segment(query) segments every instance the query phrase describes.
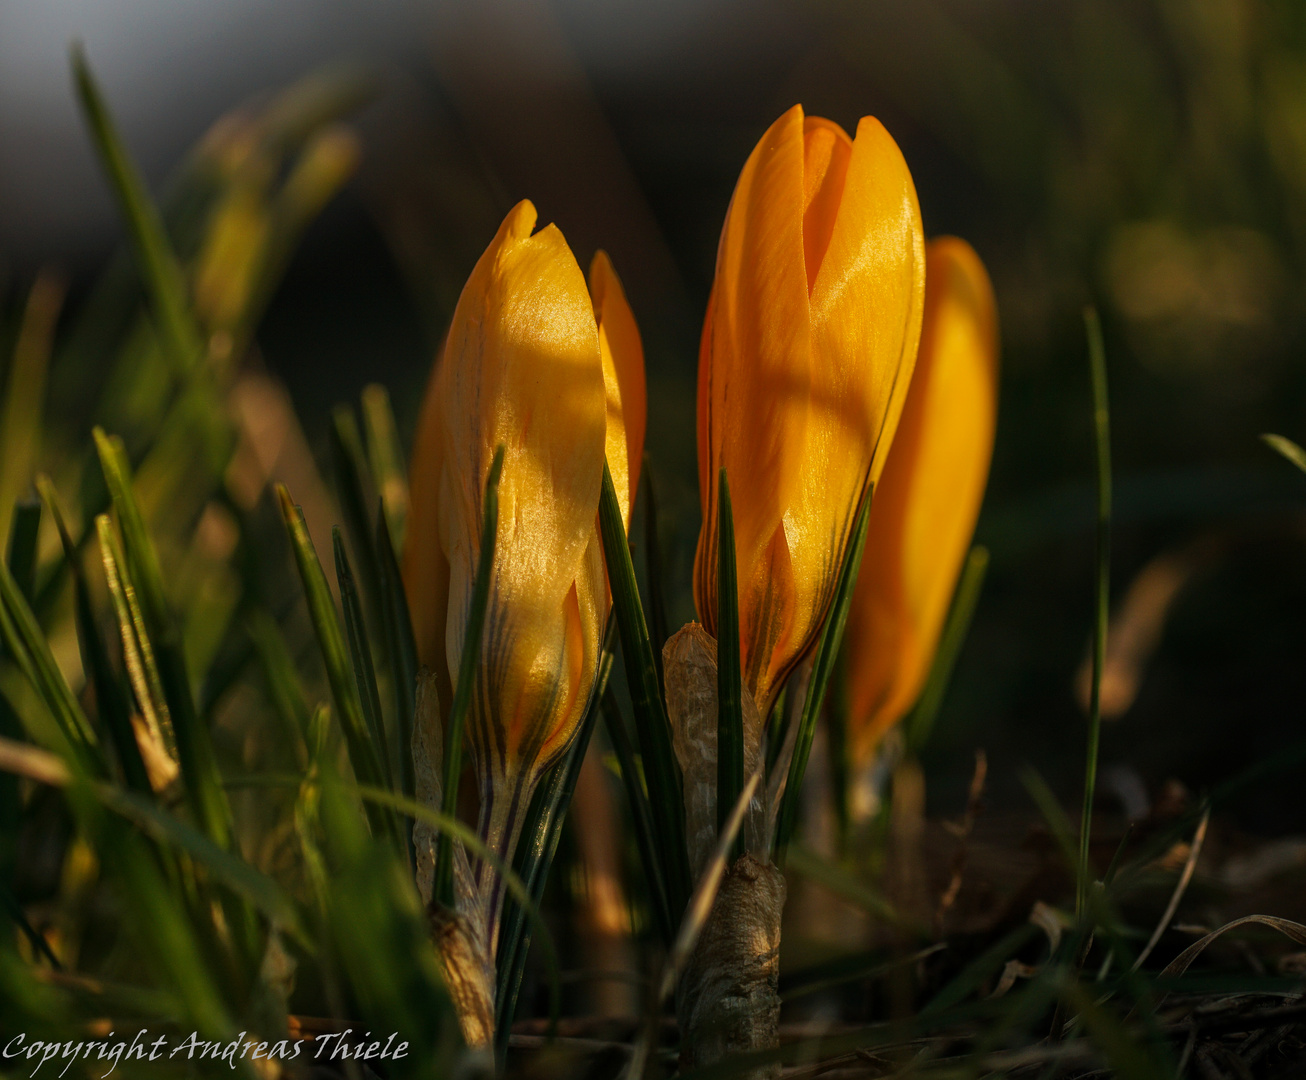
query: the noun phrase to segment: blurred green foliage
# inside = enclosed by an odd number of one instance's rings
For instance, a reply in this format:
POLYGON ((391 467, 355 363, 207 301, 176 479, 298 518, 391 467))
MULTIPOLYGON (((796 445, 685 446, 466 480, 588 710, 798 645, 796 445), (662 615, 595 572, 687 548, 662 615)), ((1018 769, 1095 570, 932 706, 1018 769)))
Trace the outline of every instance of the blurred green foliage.
MULTIPOLYGON (((357 139, 340 121, 368 92, 356 74, 327 74, 219 121, 182 169, 159 215, 126 155, 84 60, 74 55, 74 70, 92 136, 128 225, 131 253, 112 262, 64 335, 53 335, 62 291, 56 278, 44 274, 8 316, 0 440, 9 450, 0 464, 9 563, 0 572, 0 732, 3 736, 0 1008, 5 1032, 64 1039, 109 1017, 121 1031, 132 1025, 226 1042, 243 1029, 271 1042, 287 1036, 287 1010, 352 1019, 379 1033, 401 1032, 411 1049, 389 1068, 393 1076, 445 1075, 461 1052, 461 1038, 440 978, 404 845, 374 845, 351 786, 340 780, 340 730, 322 703, 322 665, 309 639, 268 479, 267 442, 293 439, 299 429, 250 358, 251 334, 301 233, 355 167, 357 139)), ((368 401, 369 436, 399 522, 404 495, 388 406, 378 391, 368 401)), ((204 1071, 178 1060, 123 1068, 130 1075, 204 1071)), ((375 729, 367 744, 390 761, 390 737, 375 729)), ((387 651, 379 677, 390 687, 394 660, 387 651)), ((331 592, 320 579, 328 617, 337 620, 331 592)), ((398 815, 382 809, 378 820, 400 831, 398 815)), ((316 478, 306 450, 298 467, 316 478)))

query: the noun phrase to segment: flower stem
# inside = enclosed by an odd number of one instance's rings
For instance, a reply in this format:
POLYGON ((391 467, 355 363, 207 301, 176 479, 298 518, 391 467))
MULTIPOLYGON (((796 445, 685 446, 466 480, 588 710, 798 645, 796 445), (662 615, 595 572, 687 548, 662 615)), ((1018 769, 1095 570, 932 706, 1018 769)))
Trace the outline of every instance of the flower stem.
POLYGON ((1081 919, 1086 912, 1090 873, 1091 812, 1094 800, 1101 728, 1100 690, 1105 657, 1109 603, 1111 479, 1109 409, 1105 356, 1100 321, 1095 309, 1089 307, 1084 316, 1088 340, 1094 404, 1094 432, 1096 448, 1096 571, 1093 642, 1084 799, 1080 828, 1079 859, 1077 878, 1076 915, 1081 919))

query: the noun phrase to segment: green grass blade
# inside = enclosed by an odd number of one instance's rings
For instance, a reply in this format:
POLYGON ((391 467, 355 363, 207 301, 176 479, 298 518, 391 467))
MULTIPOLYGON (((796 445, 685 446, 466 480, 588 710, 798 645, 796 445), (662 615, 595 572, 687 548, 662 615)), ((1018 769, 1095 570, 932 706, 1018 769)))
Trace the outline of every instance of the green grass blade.
POLYGON ((122 440, 97 427, 93 433, 102 473, 116 514, 123 539, 123 548, 127 559, 126 566, 136 587, 147 625, 154 636, 171 625, 172 619, 165 597, 162 571, 149 538, 140 507, 133 490, 131 469, 122 440))
POLYGON ((409 502, 408 484, 404 464, 404 455, 387 390, 381 384, 371 384, 364 388, 361 397, 363 421, 371 470, 382 504, 382 511, 396 554, 403 551, 409 502))
MULTIPOLYGON (((563 758, 552 767, 532 799, 519 844, 514 869, 522 880, 536 909, 540 906, 548 876, 560 842, 564 822, 596 724, 611 665, 611 654, 605 647, 582 721, 563 758)), ((500 1062, 505 1055, 531 940, 527 922, 529 912, 513 899, 501 920, 496 1010, 496 1047, 500 1062)))
POLYGON ((1090 877, 1091 816, 1095 792, 1101 725, 1100 689, 1105 657, 1109 607, 1111 488, 1109 405, 1105 355, 1100 322, 1096 310, 1089 308, 1085 313, 1093 391, 1096 477, 1096 569, 1093 643, 1083 809, 1080 828, 1076 899, 1076 915, 1082 918, 1085 913, 1090 877))
POLYGON ((415 693, 419 666, 410 612, 387 516, 382 509, 377 518, 377 546, 381 593, 380 599, 390 662, 390 679, 395 697, 395 722, 392 753, 402 792, 411 797, 415 791, 414 767, 412 756, 412 734, 415 710, 415 693))
POLYGON ((101 515, 96 518, 106 583, 119 624, 123 659, 141 716, 154 739, 176 762, 178 753, 174 730, 148 631, 114 531, 107 515, 101 515))
POLYGON ((330 448, 338 495, 348 529, 350 545, 356 557, 368 603, 374 605, 379 594, 377 563, 373 528, 370 518, 371 499, 368 493, 370 486, 369 470, 353 412, 348 406, 339 406, 333 411, 330 432, 330 448))
MULTIPOLYGON (((158 688, 167 707, 178 761, 198 821, 219 846, 230 847, 233 841, 233 820, 207 727, 197 713, 193 686, 187 668, 180 633, 164 592, 162 571, 133 488, 131 471, 121 440, 97 428, 93 432, 101 469, 118 521, 125 560, 119 565, 125 582, 134 586, 142 623, 137 635, 143 648, 148 641, 154 657, 158 688)), ((113 532, 105 526, 99 527, 102 544, 113 532)))
POLYGON ((369 730, 374 752, 387 787, 394 786, 387 754, 384 723, 372 654, 357 588, 339 528, 333 529, 333 547, 337 579, 340 590, 346 638, 352 663, 356 687, 363 716, 369 730))
MULTIPOLYGON (((744 784, 744 762, 740 642, 733 514, 726 469, 721 467, 718 488, 718 568, 717 657, 718 661, 717 790, 717 830, 721 833, 744 784)), ((737 858, 744 853, 742 832, 737 838, 732 858, 737 858)))
MULTIPOLYGON (((431 947, 429 925, 410 874, 397 852, 370 839, 357 810, 356 796, 388 817, 414 813, 408 802, 390 792, 367 787, 352 789, 341 783, 330 769, 324 767, 316 792, 324 841, 323 850, 329 875, 319 892, 323 920, 330 929, 333 960, 339 963, 340 981, 349 989, 341 1007, 350 1007, 355 1030, 398 1031, 411 1042, 409 1059, 386 1063, 387 1073, 397 1080, 458 1075, 457 1056, 462 1046, 435 950, 431 947)), ((435 828, 450 824, 441 820, 435 828)))
POLYGON ((835 817, 838 848, 841 855, 845 849, 851 825, 850 789, 852 766, 848 732, 848 706, 846 690, 847 680, 844 669, 847 659, 846 651, 841 649, 837 657, 825 713, 831 794, 835 817))
POLYGON ((36 500, 22 500, 14 505, 7 547, 7 562, 16 584, 29 605, 33 605, 37 556, 37 544, 41 514, 41 503, 36 500))
POLYGON ((249 619, 246 629, 261 669, 270 702, 283 723, 288 740, 302 752, 301 761, 306 764, 310 713, 308 703, 292 658, 276 621, 266 611, 255 611, 249 619))
POLYGON ((68 529, 56 492, 48 477, 37 477, 37 487, 56 527, 66 562, 73 577, 75 614, 83 664, 94 691, 97 714, 113 745, 125 782, 130 789, 144 793, 152 791, 131 722, 131 708, 126 691, 113 671, 107 650, 101 637, 80 555, 68 529))
MULTIPOLYGON (((422 821, 464 845, 469 854, 485 862, 503 879, 507 894, 524 907, 533 931, 540 935, 550 973, 551 995, 556 1002, 559 993, 556 951, 547 923, 538 907, 531 899, 531 890, 519 875, 489 848, 473 827, 455 817, 433 809, 415 800, 387 790, 367 785, 355 785, 352 789, 364 803, 386 808, 422 821)), ((301 787, 301 791, 307 787, 296 777, 264 777, 259 780, 270 786, 301 787)), ((329 785, 327 764, 323 758, 320 735, 312 739, 315 748, 313 758, 323 770, 324 787, 329 785)), ((313 727, 319 730, 325 725, 325 709, 319 709, 314 718, 313 727)))
POLYGON ((1281 435, 1267 433, 1260 436, 1262 441, 1303 472, 1306 472, 1306 451, 1300 445, 1281 435))
POLYGON ((989 551, 981 546, 975 546, 969 553, 923 690, 905 725, 907 747, 912 752, 918 754, 928 739, 947 691, 953 670, 968 633, 982 589, 989 562, 989 551))
POLYGON ((420 820, 465 846, 470 855, 487 863, 502 878, 506 893, 525 911, 532 933, 541 944, 549 985, 551 1018, 557 1018, 560 1001, 560 985, 557 952, 552 935, 529 885, 489 847, 474 829, 454 816, 430 808, 413 800, 374 788, 360 787, 357 793, 366 801, 374 801, 420 820))
POLYGON ((658 687, 664 687, 662 648, 670 636, 669 622, 666 609, 664 587, 664 567, 659 530, 657 506, 649 461, 645 455, 642 477, 645 553, 645 563, 649 596, 648 609, 658 687))
MULTIPOLYGON (((300 510, 293 502, 284 485, 277 485, 277 495, 309 610, 351 762, 359 782, 379 787, 384 786, 384 776, 366 724, 350 668, 343 636, 329 587, 300 510)), ((389 816, 375 806, 368 806, 368 817, 375 837, 391 836, 397 838, 398 832, 389 816)))
POLYGON ((50 650, 48 641, 6 564, 0 564, 0 632, 10 653, 50 713, 78 766, 89 774, 102 776, 105 772, 104 763, 92 729, 78 701, 65 680, 50 650))
POLYGON ((649 902, 661 941, 668 950, 674 942, 675 928, 671 913, 648 796, 643 786, 630 737, 614 695, 610 691, 603 697, 603 714, 610 741, 616 755, 631 814, 636 842, 645 876, 649 902))
POLYGON ((195 366, 202 356, 202 338, 189 310, 184 275, 167 237, 161 217, 149 197, 144 181, 127 153, 105 103, 94 80, 80 45, 72 49, 71 61, 77 93, 100 161, 106 172, 120 210, 126 221, 133 250, 150 303, 160 344, 175 371, 183 374, 195 366))
POLYGON ((188 911, 178 899, 143 839, 129 826, 121 824, 107 830, 101 848, 101 860, 110 867, 121 896, 120 900, 145 956, 162 972, 182 1001, 192 1024, 208 1038, 228 1038, 235 1028, 217 981, 205 960, 205 952, 188 911))
MULTIPOLYGON (((461 775, 464 732, 477 675, 494 565, 498 518, 498 485, 502 471, 505 449, 501 444, 495 452, 485 486, 480 548, 457 678, 445 736, 442 811, 451 818, 456 813, 458 788, 461 775)), ((437 844, 434 883, 434 897, 448 908, 453 906, 452 840, 447 833, 442 833, 437 844)))
POLYGON ((968 964, 927 1003, 919 1012, 921 1019, 940 1016, 959 1005, 994 975, 1029 942, 1042 932, 1031 923, 1024 923, 1014 928, 987 948, 968 964))
POLYGON ((104 805, 158 841, 185 853, 208 870, 214 879, 247 901, 270 920, 273 926, 288 933, 306 948, 312 949, 312 939, 295 904, 276 882, 224 848, 219 847, 203 833, 167 812, 145 797, 107 785, 95 785, 96 798, 104 805))
MULTIPOLYGON (((8 551, 8 565, 20 592, 30 605, 32 601, 32 586, 34 578, 37 533, 39 528, 39 503, 35 514, 31 513, 29 505, 21 502, 15 506, 9 532, 8 551)), ((16 777, 4 774, 0 779, 0 881, 15 881, 17 850, 17 840, 22 813, 20 795, 16 777)), ((9 702, 0 697, 0 735, 13 739, 22 738, 22 725, 9 702)), ((15 920, 26 933, 31 929, 21 908, 13 901, 15 920)), ((44 945, 45 939, 36 934, 34 940, 44 945)), ((10 463, 8 458, 0 458, 8 469, 10 463)), ((0 646, 0 657, 6 651, 0 646)), ((7 421, 4 430, 7 436, 7 421)))
POLYGON ((57 276, 47 271, 40 274, 30 290, 18 333, 8 360, 6 380, 0 398, 0 518, 0 536, 14 536, 9 510, 28 492, 35 461, 41 449, 42 419, 45 414, 46 386, 52 343, 64 294, 64 286, 57 276))
POLYGON ((776 864, 783 867, 786 850, 796 825, 800 803, 800 790, 825 693, 838 656, 865 544, 873 490, 868 490, 855 520, 828 612, 818 642, 792 758, 778 813, 774 848, 776 864))
POLYGON ((611 475, 605 462, 599 517, 605 559, 644 768, 647 779, 652 816, 659 840, 658 852, 663 864, 662 874, 674 922, 678 923, 691 892, 680 771, 672 748, 669 725, 660 690, 654 654, 638 592, 624 525, 611 475))

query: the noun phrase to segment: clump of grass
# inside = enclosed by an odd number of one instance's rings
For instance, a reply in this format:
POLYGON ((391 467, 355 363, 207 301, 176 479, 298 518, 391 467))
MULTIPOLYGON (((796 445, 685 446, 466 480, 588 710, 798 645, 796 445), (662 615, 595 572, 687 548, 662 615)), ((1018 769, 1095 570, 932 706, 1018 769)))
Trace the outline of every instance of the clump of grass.
MULTIPOLYGON (((333 418, 332 474, 338 507, 330 576, 293 492, 235 482, 239 429, 228 407, 257 318, 301 230, 347 172, 349 137, 339 122, 362 91, 353 77, 318 80, 232 121, 255 158, 232 162, 229 124, 194 155, 159 208, 152 206, 81 55, 74 72, 95 144, 128 228, 130 258, 117 259, 65 334, 55 335, 62 289, 44 275, 17 307, 0 403, 0 517, 6 543, 0 583, 0 999, 5 1029, 40 1038, 135 1027, 225 1041, 242 1029, 270 1041, 347 1029, 402 1033, 411 1053, 387 1064, 387 1076, 453 1076, 467 1061, 413 880, 412 824, 419 820, 477 851, 477 837, 456 818, 457 757, 450 753, 442 812, 416 803, 410 753, 417 661, 398 565, 408 503, 394 421, 379 387, 364 394, 362 430, 348 408, 333 418), (238 203, 252 215, 259 238, 239 259, 221 241, 238 203), (19 837, 58 861, 43 879, 19 859, 19 837), (39 409, 47 389, 83 394, 39 409)), ((731 1059, 691 1075, 726 1078, 781 1064, 790 1076, 1286 1076, 1306 1058, 1306 978, 1289 963, 1276 975, 1274 937, 1306 947, 1306 925, 1264 914, 1232 919, 1175 952, 1188 889, 1204 887, 1198 867, 1213 809, 1264 771, 1229 781, 1204 804, 1141 837, 1126 837, 1100 875, 1091 858, 1101 673, 1109 589, 1110 470, 1104 348, 1096 318, 1089 318, 1099 495, 1092 684, 1083 812, 1076 826, 1037 777, 1029 780, 1058 871, 1032 912, 963 937, 895 904, 853 858, 823 858, 797 838, 798 789, 838 650, 839 621, 866 524, 863 508, 807 695, 776 714, 799 727, 776 851, 794 879, 809 879, 864 910, 892 939, 783 976, 785 1002, 861 1003, 895 979, 908 987, 909 1010, 871 1023, 785 1023, 780 1048, 731 1059), (1157 879, 1157 859, 1181 842, 1189 847, 1153 908, 1137 900, 1157 879)), ((665 1075, 671 1064, 663 1008, 711 902, 711 878, 694 890, 685 856, 679 771, 669 742, 656 640, 665 638, 655 509, 645 497, 650 632, 610 475, 600 511, 615 609, 601 676, 574 746, 537 790, 514 866, 501 868, 513 897, 503 916, 496 1009, 500 1064, 628 1076, 665 1075), (556 1020, 559 965, 543 908, 569 802, 600 711, 628 798, 643 888, 636 901, 661 977, 649 987, 649 1016, 602 1031, 572 1017, 556 1041, 511 1023, 528 988, 531 945, 544 960, 556 1020), (620 638, 626 702, 605 685, 620 638)), ((985 558, 976 553, 964 578, 937 663, 907 734, 914 753, 927 738, 977 597, 985 558)), ((711 866, 719 880, 755 786, 735 754, 722 756, 721 846, 711 866)), ((737 654, 723 662, 724 746, 736 729, 737 654)), ((1302 449, 1276 435, 1266 441, 1304 469, 1302 449)), ((1306 746, 1294 746, 1269 767, 1299 767, 1306 746)))

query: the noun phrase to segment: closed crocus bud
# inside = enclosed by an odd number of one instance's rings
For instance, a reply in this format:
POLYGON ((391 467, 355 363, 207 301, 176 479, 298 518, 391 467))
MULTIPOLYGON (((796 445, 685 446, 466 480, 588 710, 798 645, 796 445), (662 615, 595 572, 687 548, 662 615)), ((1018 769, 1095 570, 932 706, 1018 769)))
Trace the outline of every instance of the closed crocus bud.
POLYGON ((862 118, 853 139, 831 121, 806 116, 797 105, 773 124, 751 154, 740 176, 725 221, 701 344, 698 392, 698 452, 703 519, 695 565, 695 600, 700 619, 714 634, 717 608, 717 492, 719 469, 726 467, 731 492, 736 543, 743 676, 765 717, 786 676, 813 644, 827 610, 861 499, 881 469, 901 411, 918 345, 925 279, 924 243, 916 192, 901 151, 877 119, 862 118))
POLYGON ((901 421, 871 507, 866 547, 846 630, 849 721, 855 759, 867 761, 884 734, 914 705, 923 688, 974 531, 988 475, 995 430, 998 389, 998 348, 996 308, 990 281, 975 251, 961 239, 943 236, 928 245, 925 315, 918 360, 901 421))
MULTIPOLYGON (((497 446, 505 446, 489 603, 467 730, 478 779, 482 837, 506 862, 510 860, 533 789, 575 734, 594 681, 609 603, 601 545, 596 525, 605 452, 627 512, 642 450, 645 405, 642 352, 633 318, 606 255, 595 257, 592 292, 560 231, 552 224, 532 235, 537 211, 525 200, 510 212, 464 288, 423 406, 411 467, 411 513, 405 549, 404 575, 420 660, 434 671, 442 710, 447 713, 460 664, 479 551, 485 484, 497 446)), ((503 886, 484 864, 477 870, 493 940, 503 886)))

